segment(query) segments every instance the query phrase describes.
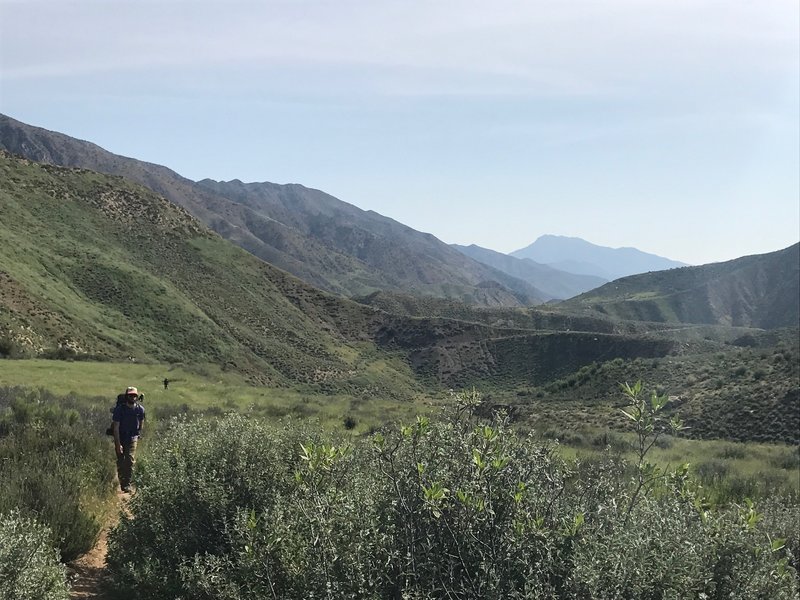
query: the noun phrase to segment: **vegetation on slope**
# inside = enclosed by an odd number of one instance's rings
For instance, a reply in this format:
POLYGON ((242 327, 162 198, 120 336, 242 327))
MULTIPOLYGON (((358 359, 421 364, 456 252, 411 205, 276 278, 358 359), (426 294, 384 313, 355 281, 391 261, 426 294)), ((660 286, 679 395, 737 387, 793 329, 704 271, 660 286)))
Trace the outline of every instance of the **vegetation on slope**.
MULTIPOLYGON (((787 452, 745 445, 705 445, 697 450, 701 487, 687 474, 665 477, 626 514, 636 467, 610 455, 566 462, 557 457, 572 454, 533 437, 518 437, 502 423, 447 418, 430 423, 423 417, 399 431, 378 414, 357 430, 381 431, 380 437, 343 437, 309 423, 274 422, 275 412, 258 410, 284 401, 251 386, 233 372, 173 369, 170 390, 156 389, 165 365, 37 361, 1 361, 3 372, 37 366, 47 371, 52 385, 63 390, 86 383, 86 394, 132 380, 147 382, 150 423, 138 466, 133 521, 124 521, 112 539, 111 562, 118 584, 147 598, 198 597, 238 597, 247 588, 259 598, 273 588, 279 597, 309 597, 331 586, 343 597, 384 597, 399 587, 431 598, 458 589, 468 598, 487 593, 514 594, 524 571, 524 594, 572 597, 580 590, 592 596, 617 593, 616 583, 625 579, 629 594, 659 593, 684 587, 727 594, 737 584, 743 598, 787 594, 793 579, 775 577, 776 572, 793 573, 798 542, 797 516, 791 500, 774 501, 779 490, 797 494, 796 484, 756 487, 731 470, 740 458, 765 456, 759 471, 798 469, 799 464, 771 464, 787 452), (663 568, 656 557, 685 542, 695 549, 674 565, 680 572, 656 577, 663 568), (514 560, 498 569, 484 544, 489 540, 513 551, 514 560), (629 555, 646 551, 653 551, 652 569, 630 571, 629 555), (439 560, 458 551, 479 584, 477 595, 458 564, 439 560), (208 415, 204 420, 164 422, 171 414, 208 415), (752 508, 739 504, 745 496, 773 498, 752 508), (417 527, 416 545, 407 546, 406 527, 417 527), (415 557, 414 571, 404 560, 410 550, 415 557), (598 563, 596 555, 602 547, 611 553, 598 563), (608 568, 620 577, 597 579, 608 568), (787 540, 773 552, 769 544, 776 539, 787 540), (391 511, 405 502, 414 512, 391 511), (401 495, 387 469, 394 468, 401 495), (244 417, 221 414, 244 410, 244 417)), ((110 400, 103 398, 59 397, 40 390, 4 389, 6 424, 28 435, 13 434, 15 469, 0 472, 0 497, 26 486, 28 496, 11 498, 11 506, 31 506, 30 499, 51 502, 56 511, 34 513, 47 525, 71 523, 60 543, 75 546, 84 520, 62 517, 74 506, 63 498, 83 498, 81 516, 102 515, 102 503, 86 500, 92 473, 111 470, 111 449, 103 440, 110 400), (80 488, 82 494, 53 493, 48 485, 31 485, 32 481, 49 477, 80 488), (63 459, 71 456, 98 462, 93 468, 63 459), (43 440, 58 438, 57 454, 43 440), (87 444, 98 445, 98 453, 86 452, 87 444)), ((457 395, 449 404, 474 411, 474 395, 457 395)), ((662 468, 688 460, 685 451, 675 457, 663 456, 656 461, 662 468)), ((333 429, 344 432, 351 426, 341 418, 333 429)), ((618 442, 609 435, 599 449, 618 442)), ((6 567, 20 566, 11 557, 6 567)))
POLYGON ((69 593, 66 569, 59 561, 59 553, 52 545, 52 534, 48 528, 16 511, 12 511, 4 514, 0 511, 0 598, 34 600, 67 600, 69 593))
POLYGON ((564 303, 571 308, 589 307, 608 315, 624 319, 662 322, 718 324, 769 329, 773 328, 797 326, 800 320, 800 243, 773 253, 743 257, 727 262, 655 272, 621 278, 564 303))
POLYGON ((546 427, 555 425, 564 431, 590 428, 597 434, 608 428, 619 430, 628 426, 616 409, 620 382, 645 379, 673 398, 669 410, 684 420, 688 427, 681 435, 695 438, 800 443, 800 344, 797 328, 741 336, 732 344, 710 342, 682 344, 681 352, 662 358, 625 360, 618 358, 585 366, 561 378, 537 387, 520 388, 516 397, 496 396, 517 407, 517 418, 546 427))
POLYGON ((497 374, 504 386, 517 380, 537 382, 608 356, 662 356, 671 349, 671 342, 617 334, 625 328, 600 319, 566 316, 551 312, 481 311, 446 302, 434 306, 454 307, 450 314, 475 320, 468 322, 439 317, 415 318, 387 313, 323 293, 246 253, 208 231, 184 211, 132 183, 87 171, 42 165, 4 155, 0 159, 3 178, 0 187, 2 282, 0 289, 0 354, 10 356, 30 354, 100 360, 123 359, 210 363, 247 373, 254 381, 271 384, 314 385, 319 391, 411 397, 421 378, 431 385, 470 385, 497 374), (577 335, 573 329, 610 331, 608 335, 577 335), (563 356, 553 371, 554 356, 563 356))
POLYGON ((107 406, 100 408, 40 390, 17 388, 0 388, 0 514, 18 513, 27 518, 32 518, 45 525, 51 533, 50 543, 56 545, 65 561, 72 560, 92 547, 107 515, 108 503, 113 494, 114 472, 111 450, 100 435, 111 421, 107 406))
POLYGON ((3 284, 0 290, 0 329, 4 354, 42 352, 83 358, 205 362, 226 366, 246 373, 254 380, 273 383, 300 382, 348 386, 362 354, 382 361, 385 370, 398 372, 384 391, 407 392, 413 385, 410 372, 403 362, 364 347, 375 311, 322 293, 242 251, 209 232, 183 210, 126 181, 86 171, 37 164, 5 155, 0 157, 0 260, 3 284), (398 391, 396 384, 403 381, 406 388, 398 391))
POLYGON ((120 176, 145 186, 187 210, 216 232, 255 255, 319 288, 345 295, 360 295, 383 289, 397 290, 409 289, 417 293, 448 297, 475 304, 493 306, 534 304, 545 300, 534 286, 465 257, 429 234, 424 234, 370 211, 364 211, 320 191, 297 185, 281 185, 266 183, 244 184, 237 182, 191 181, 164 167, 113 154, 91 143, 22 123, 0 114, 0 148, 36 161, 72 167, 78 167, 120 176))

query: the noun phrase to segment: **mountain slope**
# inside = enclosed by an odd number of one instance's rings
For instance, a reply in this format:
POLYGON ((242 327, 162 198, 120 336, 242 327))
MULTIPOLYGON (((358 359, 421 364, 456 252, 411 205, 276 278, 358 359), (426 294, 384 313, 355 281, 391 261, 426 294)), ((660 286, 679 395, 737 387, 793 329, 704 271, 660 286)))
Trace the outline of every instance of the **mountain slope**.
POLYGON ((536 262, 561 270, 576 274, 591 275, 609 280, 635 274, 687 266, 683 263, 640 251, 634 248, 611 248, 595 245, 579 238, 550 235, 544 235, 525 248, 512 252, 511 255, 518 258, 528 258, 536 262))
POLYGON ((721 263, 656 272, 622 278, 568 301, 567 307, 588 307, 619 318, 663 322, 718 324, 769 329, 783 327, 796 327, 800 321, 800 243, 773 253, 749 256, 721 263))
MULTIPOLYGON (((350 344, 368 342, 371 321, 382 318, 378 312, 319 291, 261 261, 213 234, 184 210, 127 181, 87 171, 42 165, 0 154, 0 336, 32 352, 58 351, 61 355, 102 359, 134 358, 140 360, 221 364, 248 373, 253 380, 271 384, 314 383, 322 378, 348 390, 361 352, 350 344)), ((412 386, 412 374, 401 360, 387 366, 387 371, 395 370, 412 386)))
MULTIPOLYGON (((607 320, 577 319, 561 315, 532 315, 516 320, 500 312, 483 320, 467 310, 461 320, 439 316, 422 318, 386 312, 325 293, 262 261, 220 238, 182 209, 147 190, 118 177, 36 163, 0 152, 0 355, 7 354, 11 343, 34 354, 105 360, 134 359, 148 361, 214 363, 247 373, 254 381, 280 385, 315 385, 321 390, 408 397, 422 380, 433 387, 491 381, 493 385, 514 385, 515 381, 543 381, 587 363, 609 357, 663 356, 674 348, 672 341, 650 339, 619 328, 607 320), (579 325, 598 332, 571 330, 579 325)), ((463 307, 454 301, 428 300, 463 307)))
POLYGON ((186 209, 216 232, 257 256, 320 288, 347 296, 367 294, 379 290, 392 290, 452 298, 485 306, 515 306, 544 302, 544 296, 531 285, 465 257, 431 235, 420 233, 375 213, 361 210, 322 192, 298 185, 246 184, 239 182, 191 181, 164 167, 112 154, 93 144, 22 123, 0 114, 0 148, 35 161, 86 169, 121 176, 145 186, 186 209))
POLYGON ((557 269, 550 266, 538 263, 528 258, 519 258, 497 252, 474 245, 466 246, 453 244, 452 247, 471 258, 531 284, 547 295, 548 299, 567 299, 607 283, 606 279, 589 275, 581 275, 557 269))
POLYGON ((296 184, 280 185, 269 183, 218 182, 207 179, 197 182, 200 186, 287 226, 339 253, 352 257, 383 275, 386 283, 371 290, 388 289, 456 299, 481 305, 496 306, 541 303, 544 295, 535 287, 483 264, 467 259, 431 235, 418 232, 393 220, 371 211, 365 211, 322 192, 296 184))
MULTIPOLYGON (((216 235, 182 209, 147 190, 118 177, 34 163, 0 152, 0 357, 22 353, 82 360, 129 360, 218 365, 244 373, 255 383, 296 387, 306 393, 338 393, 362 403, 375 398, 407 400, 421 393, 434 395, 444 387, 476 387, 495 396, 494 402, 522 403, 520 412, 533 416, 554 410, 584 420, 597 390, 581 383, 581 393, 591 398, 582 408, 560 406, 547 390, 576 388, 584 375, 613 367, 608 386, 641 377, 644 366, 664 365, 667 377, 680 381, 681 372, 673 373, 674 356, 703 368, 703 381, 713 386, 720 411, 735 399, 757 397, 776 425, 754 426, 764 413, 740 409, 735 415, 742 434, 793 431, 797 382, 759 364, 728 387, 722 382, 728 371, 738 373, 741 353, 765 356, 760 339, 778 334, 722 326, 676 327, 620 321, 607 317, 565 311, 563 307, 490 309, 471 306, 449 300, 378 292, 364 299, 366 306, 320 291, 258 259, 216 235)), ((719 422, 701 394, 691 401, 692 419, 706 436, 720 435, 719 422)), ((774 356, 792 365, 797 351, 776 347, 774 356)), ((0 376, 17 363, 0 361, 0 376)))

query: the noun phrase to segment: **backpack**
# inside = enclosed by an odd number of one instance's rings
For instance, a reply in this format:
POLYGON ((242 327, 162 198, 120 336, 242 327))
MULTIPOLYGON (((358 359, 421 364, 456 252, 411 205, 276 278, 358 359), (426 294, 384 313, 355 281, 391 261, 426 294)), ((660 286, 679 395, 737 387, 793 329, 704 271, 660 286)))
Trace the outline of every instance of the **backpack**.
MULTIPOLYGON (((115 406, 110 409, 112 416, 116 406, 126 403, 126 394, 119 394, 117 397, 115 406)), ((113 419, 112 423, 106 431, 106 435, 113 436, 113 419)), ((143 403, 144 399, 144 394, 140 394, 138 398, 137 403, 143 403)))

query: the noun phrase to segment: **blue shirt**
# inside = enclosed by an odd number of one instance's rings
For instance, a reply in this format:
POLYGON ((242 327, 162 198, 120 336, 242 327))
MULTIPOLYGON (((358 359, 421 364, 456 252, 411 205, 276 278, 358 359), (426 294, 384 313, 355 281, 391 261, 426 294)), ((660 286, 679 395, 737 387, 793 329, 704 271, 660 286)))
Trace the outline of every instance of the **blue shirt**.
POLYGON ((138 438, 141 427, 141 423, 145 418, 145 412, 144 408, 141 404, 137 403, 131 408, 126 404, 122 403, 115 406, 113 413, 112 420, 119 423, 119 432, 120 442, 128 442, 138 438))

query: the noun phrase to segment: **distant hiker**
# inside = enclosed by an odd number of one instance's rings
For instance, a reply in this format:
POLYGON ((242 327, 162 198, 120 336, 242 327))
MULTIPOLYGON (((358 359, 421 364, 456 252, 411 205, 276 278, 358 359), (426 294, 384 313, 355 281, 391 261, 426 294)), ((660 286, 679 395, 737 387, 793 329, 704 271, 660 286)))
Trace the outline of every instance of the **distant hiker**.
POLYGON ((128 387, 124 394, 124 402, 118 402, 113 411, 112 424, 117 462, 117 471, 121 490, 127 493, 131 491, 130 486, 133 467, 135 463, 135 455, 137 443, 142 431, 145 414, 144 408, 138 401, 141 396, 136 387, 128 387))
POLYGON ((169 383, 169 379, 166 378, 163 380, 164 390, 167 390, 168 388, 169 383))

